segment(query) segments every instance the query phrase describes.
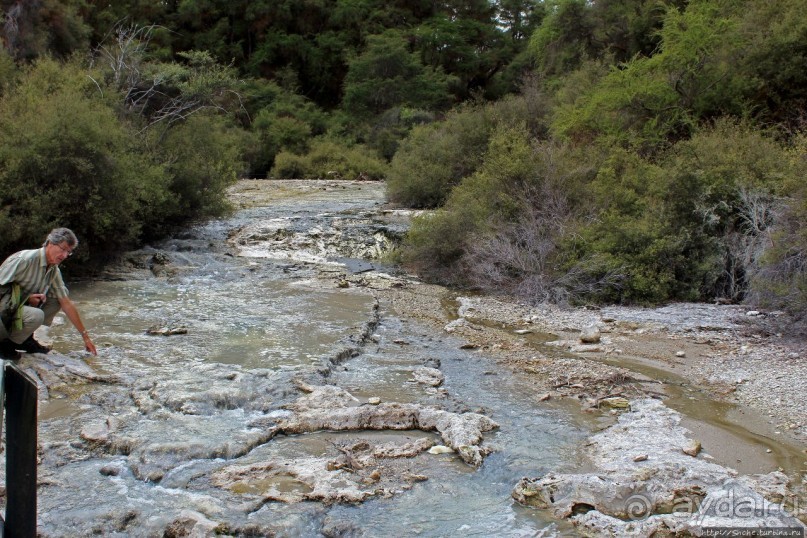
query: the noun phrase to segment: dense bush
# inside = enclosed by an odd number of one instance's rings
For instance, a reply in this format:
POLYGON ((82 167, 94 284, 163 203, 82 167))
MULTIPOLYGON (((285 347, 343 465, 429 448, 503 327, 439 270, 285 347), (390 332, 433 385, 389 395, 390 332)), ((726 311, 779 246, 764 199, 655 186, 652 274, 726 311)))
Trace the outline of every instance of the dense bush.
POLYGON ((391 200, 411 207, 430 208, 442 205, 453 187, 460 183, 462 179, 474 172, 481 162, 488 143, 488 137, 492 124, 488 116, 470 108, 451 113, 444 123, 417 126, 403 142, 391 161, 386 193, 391 200))
POLYGON ((294 178, 317 179, 321 178, 340 179, 383 179, 387 171, 387 166, 385 162, 377 157, 374 152, 360 145, 348 146, 333 140, 325 138, 313 140, 310 150, 305 155, 298 155, 285 150, 277 155, 271 174, 274 178, 294 178))
MULTIPOLYGON (((404 250, 404 260, 433 279, 518 295, 528 301, 552 300, 654 303, 670 300, 706 300, 718 297, 741 301, 766 254, 774 244, 773 227, 781 206, 780 190, 786 177, 796 186, 799 175, 790 151, 772 138, 741 123, 723 120, 698 132, 653 161, 616 146, 579 146, 530 141, 527 130, 495 130, 481 167, 452 190, 443 209, 416 221, 404 250)), ((769 262, 768 283, 776 262, 769 262)))
POLYGON ((807 185, 804 181, 807 171, 807 138, 802 134, 797 137, 782 161, 788 165, 788 173, 782 184, 782 197, 763 199, 764 204, 758 204, 755 213, 763 216, 762 223, 768 225, 761 237, 764 247, 758 266, 750 273, 750 298, 756 303, 771 308, 786 310, 799 318, 802 326, 807 322, 807 226, 807 185))
POLYGON ((52 60, 42 60, 22 71, 16 84, 0 98, 0 224, 4 231, 0 244, 0 251, 7 252, 37 245, 51 228, 62 225, 72 228, 82 241, 81 256, 98 259, 136 245, 146 237, 162 235, 171 226, 193 218, 221 213, 226 207, 224 190, 240 170, 241 137, 227 127, 223 119, 199 112, 168 128, 142 130, 140 118, 126 115, 122 99, 113 89, 98 84, 104 77, 98 73, 88 74, 87 68, 78 61, 63 63, 52 60))
POLYGON ((327 129, 327 115, 310 101, 301 96, 281 88, 274 84, 259 85, 254 81, 248 89, 251 102, 259 104, 258 108, 251 112, 250 130, 258 137, 258 146, 250 160, 251 176, 264 176, 271 170, 276 156, 279 152, 285 150, 292 153, 301 154, 307 152, 312 137, 323 134, 327 129))
POLYGON ((224 190, 242 174, 244 163, 240 160, 245 134, 231 125, 226 118, 212 114, 199 113, 192 116, 185 122, 172 129, 153 145, 153 151, 165 170, 168 178, 167 192, 168 200, 153 209, 156 214, 148 224, 149 235, 159 235, 162 227, 167 224, 177 224, 195 218, 221 214, 229 208, 224 190))
POLYGON ((502 125, 494 131, 484 160, 477 171, 453 189, 443 209, 416 219, 403 250, 402 259, 430 277, 443 281, 497 292, 516 293, 528 300, 565 299, 568 294, 563 281, 575 290, 590 285, 581 281, 570 282, 572 275, 565 266, 560 245, 566 234, 573 230, 576 221, 591 213, 590 196, 586 188, 596 170, 595 163, 601 158, 596 148, 577 148, 552 142, 531 142, 526 127, 506 127, 502 125))
POLYGON ((74 63, 63 65, 51 60, 41 60, 22 75, 19 84, 0 101, 0 224, 4 232, 0 240, 0 250, 7 253, 13 249, 37 245, 52 227, 70 226, 94 255, 96 250, 111 250, 138 242, 142 224, 152 216, 148 212, 168 195, 168 177, 163 168, 146 154, 140 141, 128 127, 119 121, 114 110, 104 101, 82 67, 74 63))
POLYGON ((465 178, 471 176, 482 163, 487 151, 491 134, 497 126, 524 125, 528 136, 541 136, 546 130, 543 120, 547 111, 547 101, 544 95, 528 84, 520 96, 512 96, 495 103, 470 105, 456 109, 449 114, 443 122, 415 127, 409 136, 402 143, 391 162, 387 185, 387 195, 392 201, 413 207, 432 208, 443 205, 452 189, 465 178))
MULTIPOLYGON (((737 20, 731 17, 731 10, 715 2, 691 2, 686 10, 669 9, 659 34, 662 40, 657 53, 651 56, 637 56, 591 81, 587 87, 555 111, 552 125, 555 135, 581 140, 604 138, 645 152, 663 150, 672 142, 689 137, 697 128, 700 121, 725 114, 742 115, 746 110, 747 97, 753 88, 753 82, 737 70, 737 60, 744 55, 738 44, 741 40, 737 20)), ((573 74, 570 80, 576 86, 578 75, 573 74)))

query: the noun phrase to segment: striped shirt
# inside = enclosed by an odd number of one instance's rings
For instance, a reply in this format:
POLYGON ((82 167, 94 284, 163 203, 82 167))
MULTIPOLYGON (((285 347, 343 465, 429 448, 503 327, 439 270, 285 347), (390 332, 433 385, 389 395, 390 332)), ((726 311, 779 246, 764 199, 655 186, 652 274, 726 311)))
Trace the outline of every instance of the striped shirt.
POLYGON ((48 297, 59 299, 67 297, 68 291, 63 281, 58 265, 48 266, 44 247, 37 249, 20 251, 8 257, 0 267, 0 285, 8 285, 15 282, 21 286, 21 296, 24 298, 33 293, 47 293, 48 297))

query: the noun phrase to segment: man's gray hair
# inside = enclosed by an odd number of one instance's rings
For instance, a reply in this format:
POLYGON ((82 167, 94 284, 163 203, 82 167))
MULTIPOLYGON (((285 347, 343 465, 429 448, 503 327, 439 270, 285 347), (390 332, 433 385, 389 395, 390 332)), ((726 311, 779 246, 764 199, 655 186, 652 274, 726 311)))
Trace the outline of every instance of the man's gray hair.
POLYGON ((69 246, 74 247, 78 245, 78 240, 75 234, 70 229, 62 227, 53 229, 48 235, 44 245, 49 243, 57 245, 65 241, 69 246))

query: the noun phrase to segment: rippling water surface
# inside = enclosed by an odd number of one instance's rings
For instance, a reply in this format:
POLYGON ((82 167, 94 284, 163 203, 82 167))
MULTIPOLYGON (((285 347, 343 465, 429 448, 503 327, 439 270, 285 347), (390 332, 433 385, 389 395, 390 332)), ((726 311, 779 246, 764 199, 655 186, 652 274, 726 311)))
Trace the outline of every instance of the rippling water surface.
MULTIPOLYGON (((535 406, 531 387, 506 375, 480 352, 460 349, 461 341, 382 311, 375 338, 327 378, 363 400, 372 396, 391 401, 441 405, 458 412, 469 410, 485 413, 500 424, 500 429, 487 433, 485 443, 495 449, 478 470, 465 465, 454 455, 419 455, 419 473, 428 478, 388 498, 376 498, 360 504, 254 503, 264 488, 306 489, 298 482, 246 485, 228 490, 211 486, 210 475, 227 463, 249 464, 276 457, 291 459, 333 454, 333 443, 343 439, 408 440, 435 434, 420 432, 323 432, 254 442, 257 421, 300 396, 291 380, 315 370, 361 331, 374 314, 375 298, 363 289, 324 287, 317 279, 317 266, 273 255, 272 239, 250 244, 247 257, 227 238, 244 230, 258 230, 269 221, 300 233, 312 228, 328 231, 334 219, 362 218, 379 207, 383 194, 380 184, 353 184, 347 188, 315 190, 262 207, 247 208, 151 248, 167 254, 178 271, 160 279, 135 272, 127 279, 72 284, 71 291, 100 350, 98 358, 87 359, 97 370, 119 376, 122 382, 58 392, 41 410, 40 441, 46 449, 40 472, 39 508, 41 533, 48 536, 108 535, 113 536, 159 536, 170 523, 192 512, 218 524, 221 532, 257 523, 281 536, 359 535, 365 536, 574 536, 572 529, 555 525, 546 515, 514 505, 509 493, 520 478, 576 466, 576 446, 590 431, 561 410, 535 406), (411 382, 413 368, 437 360, 446 378, 444 399, 411 382), (114 448, 91 450, 79 440, 83 428, 96 423, 114 424, 114 448), (164 337, 146 333, 150 327, 184 328, 187 333, 164 337)), ((51 329, 57 351, 74 354, 81 342, 67 323, 51 329)))

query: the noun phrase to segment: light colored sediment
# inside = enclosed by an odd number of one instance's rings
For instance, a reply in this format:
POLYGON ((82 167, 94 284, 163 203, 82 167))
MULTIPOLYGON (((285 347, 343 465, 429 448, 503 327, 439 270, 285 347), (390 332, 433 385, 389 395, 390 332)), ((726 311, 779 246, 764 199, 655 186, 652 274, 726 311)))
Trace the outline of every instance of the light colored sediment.
POLYGON ((330 386, 310 387, 311 393, 291 406, 294 412, 279 418, 277 428, 278 433, 295 434, 323 431, 402 430, 417 430, 438 432, 445 443, 456 451, 464 462, 478 467, 488 451, 482 444, 484 432, 491 431, 499 426, 486 416, 475 413, 455 413, 416 404, 392 403, 381 403, 377 405, 356 405, 352 396, 341 388, 330 386))
POLYGON ((700 536, 707 527, 790 527, 803 528, 803 524, 790 514, 781 503, 794 507, 796 497, 787 491, 788 477, 779 472, 756 476, 738 476, 737 472, 698 456, 698 450, 694 450, 691 432, 680 426, 681 415, 657 400, 645 399, 632 401, 632 410, 620 416, 617 424, 590 438, 585 451, 596 471, 582 474, 563 474, 549 473, 539 478, 525 478, 514 488, 513 497, 522 504, 550 510, 559 518, 568 518, 584 532, 598 536, 624 536, 635 532, 637 536, 700 536))

